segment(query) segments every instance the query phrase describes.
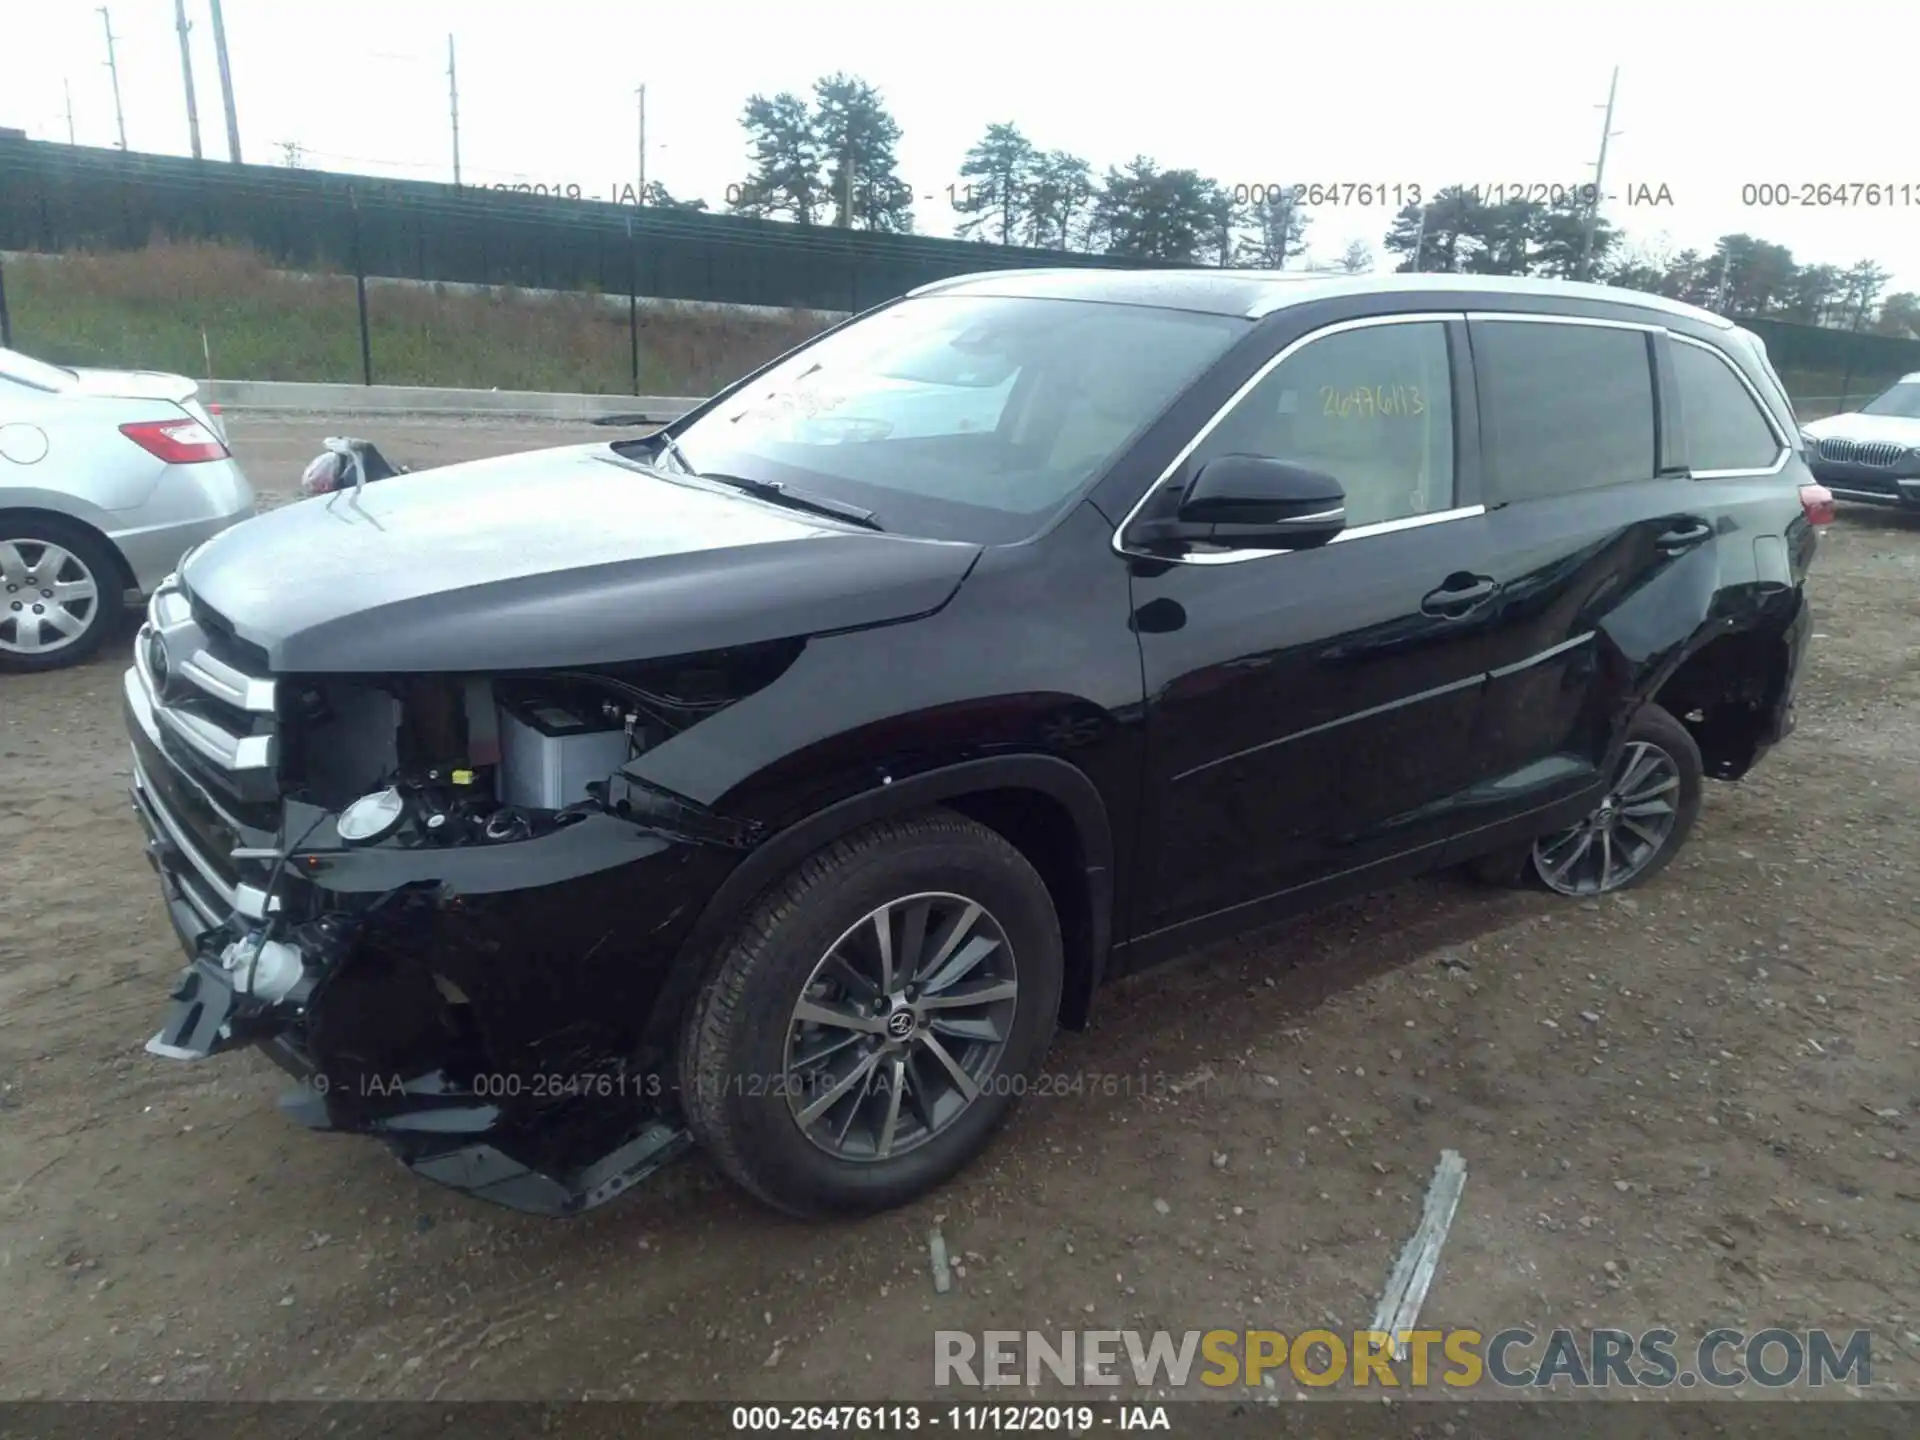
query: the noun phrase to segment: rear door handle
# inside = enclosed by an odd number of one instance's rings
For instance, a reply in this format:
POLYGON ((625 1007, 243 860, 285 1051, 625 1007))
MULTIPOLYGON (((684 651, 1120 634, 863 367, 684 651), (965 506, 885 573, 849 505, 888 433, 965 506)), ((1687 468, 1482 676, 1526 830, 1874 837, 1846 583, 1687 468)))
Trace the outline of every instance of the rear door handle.
POLYGON ((1702 522, 1696 522, 1690 525, 1679 526, 1662 534, 1657 542, 1660 548, 1669 550, 1690 548, 1707 540, 1713 533, 1712 525, 1702 522))
POLYGON ((1462 616, 1477 608, 1491 598, 1496 593, 1496 583, 1490 576, 1462 577, 1470 582, 1460 586, 1444 586, 1430 592, 1422 599, 1421 610, 1428 615, 1452 618, 1462 616))

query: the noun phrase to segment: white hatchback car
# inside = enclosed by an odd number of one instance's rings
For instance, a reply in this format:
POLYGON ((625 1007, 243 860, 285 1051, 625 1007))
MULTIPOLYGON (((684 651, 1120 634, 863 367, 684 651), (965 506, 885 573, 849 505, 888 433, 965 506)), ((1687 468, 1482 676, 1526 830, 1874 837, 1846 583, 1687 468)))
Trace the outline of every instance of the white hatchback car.
POLYGON ((254 514, 256 497, 226 443, 222 426, 199 402, 195 381, 172 374, 62 368, 0 347, 0 670, 45 670, 83 661, 112 631, 124 604, 148 594, 195 544, 254 514))

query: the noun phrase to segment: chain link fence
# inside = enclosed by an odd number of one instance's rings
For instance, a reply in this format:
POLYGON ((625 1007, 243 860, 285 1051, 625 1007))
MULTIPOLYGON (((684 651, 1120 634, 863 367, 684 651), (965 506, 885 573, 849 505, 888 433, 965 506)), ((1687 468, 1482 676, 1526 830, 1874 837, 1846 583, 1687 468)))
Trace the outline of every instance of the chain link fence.
POLYGON ((819 310, 860 310, 937 279, 978 270, 1053 265, 1107 267, 1139 264, 1108 257, 619 204, 608 201, 142 154, 0 137, 0 251, 136 250, 154 241, 213 241, 248 246, 287 270, 347 271, 370 276, 819 310))
MULTIPOLYGON (((1103 256, 633 207, 604 201, 65 146, 0 134, 0 251, 71 258, 64 280, 38 260, 16 261, 12 295, 0 264, 0 343, 30 345, 60 363, 145 366, 206 375, 626 393, 696 393, 816 332, 834 319, 945 276, 992 268, 1139 265, 1103 256)), ((1761 336, 1803 419, 1854 407, 1920 367, 1920 342, 1752 317, 1740 321, 1761 336)))

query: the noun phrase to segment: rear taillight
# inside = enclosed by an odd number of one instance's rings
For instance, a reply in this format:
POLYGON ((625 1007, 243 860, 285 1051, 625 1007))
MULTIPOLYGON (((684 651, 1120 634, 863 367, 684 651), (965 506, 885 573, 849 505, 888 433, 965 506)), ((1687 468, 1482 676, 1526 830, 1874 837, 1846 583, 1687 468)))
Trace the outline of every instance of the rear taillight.
POLYGON ((1804 484, 1799 487, 1799 495, 1805 517, 1809 523, 1817 526, 1831 524, 1835 517, 1835 504, 1833 495, 1825 486, 1817 484, 1804 484))
POLYGON ((139 422, 122 425, 120 429, 124 435, 164 462, 178 464, 203 462, 228 458, 230 452, 217 434, 200 422, 189 418, 176 421, 139 422))

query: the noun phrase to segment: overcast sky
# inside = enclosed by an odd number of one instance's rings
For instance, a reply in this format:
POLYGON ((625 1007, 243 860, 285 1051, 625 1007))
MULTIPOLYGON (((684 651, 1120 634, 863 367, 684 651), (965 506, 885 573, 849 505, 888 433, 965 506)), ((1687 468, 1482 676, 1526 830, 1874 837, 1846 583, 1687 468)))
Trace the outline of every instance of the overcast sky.
MULTIPOLYGON (((223 0, 244 158, 277 162, 282 141, 298 141, 315 167, 443 181, 452 178, 445 49, 457 38, 462 172, 468 183, 523 180, 576 185, 595 196, 633 180, 638 164, 636 85, 647 84, 648 178, 715 205, 748 168, 739 110, 750 92, 806 91, 816 77, 841 68, 876 84, 905 132, 899 154, 922 233, 951 233, 946 188, 988 122, 1013 121, 1038 145, 1082 154, 1100 171, 1142 152, 1166 167, 1194 167, 1229 185, 1279 181, 1405 184, 1579 184, 1591 179, 1611 67, 1621 68, 1604 212, 1638 242, 1709 248, 1719 234, 1740 230, 1789 246, 1802 263, 1877 261, 1895 274, 1892 289, 1920 290, 1920 163, 1910 95, 1912 5, 1838 0, 1758 6, 1703 0, 1433 0, 1356 5, 1056 0, 861 3, 839 0, 223 0), (1906 206, 1780 209, 1743 205, 1745 183, 1874 182, 1906 191, 1906 206), (1860 81, 1830 64, 1832 39, 1869 70, 1884 55, 1892 78, 1860 81), (1626 193, 1668 187, 1670 207, 1628 207, 1626 193)), ((103 25, 94 0, 10 0, 0 121, 45 139, 67 139, 65 80, 81 144, 117 141, 103 25)), ((130 149, 187 154, 189 146, 173 0, 114 0, 110 7, 130 149)), ((209 158, 227 157, 208 0, 186 0, 203 145, 209 158)), ((1385 209, 1316 211, 1308 237, 1313 258, 1332 260, 1356 237, 1378 248, 1391 217, 1385 209)))

